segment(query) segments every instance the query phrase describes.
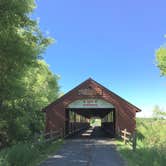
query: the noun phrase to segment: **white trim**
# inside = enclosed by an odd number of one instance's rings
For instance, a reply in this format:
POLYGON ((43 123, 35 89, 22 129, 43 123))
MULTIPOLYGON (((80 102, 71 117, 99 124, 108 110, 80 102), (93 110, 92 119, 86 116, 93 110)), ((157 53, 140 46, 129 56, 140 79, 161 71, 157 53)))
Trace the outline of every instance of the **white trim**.
POLYGON ((89 99, 85 99, 77 100, 73 102, 68 105, 68 108, 86 108, 84 109, 89 108, 114 108, 114 106, 110 103, 104 100, 100 99, 93 99, 87 98, 89 99))

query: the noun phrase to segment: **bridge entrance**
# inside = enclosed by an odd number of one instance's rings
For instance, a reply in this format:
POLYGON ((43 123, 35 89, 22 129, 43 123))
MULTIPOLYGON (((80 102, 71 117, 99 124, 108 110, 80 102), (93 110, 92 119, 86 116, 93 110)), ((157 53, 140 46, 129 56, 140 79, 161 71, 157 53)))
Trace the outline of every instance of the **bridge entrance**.
MULTIPOLYGON (((99 130, 102 130, 110 136, 113 137, 115 136, 115 129, 116 121, 115 123, 116 118, 116 114, 115 109, 113 105, 109 103, 104 100, 98 99, 81 99, 83 100, 79 100, 75 101, 68 106, 65 111, 66 116, 65 119, 66 119, 65 126, 65 133, 66 135, 70 135, 80 131, 83 130, 88 129, 90 126, 90 119, 93 118, 97 118, 101 119, 101 129, 99 130)), ((97 130, 95 131, 100 131, 98 130, 97 130)))

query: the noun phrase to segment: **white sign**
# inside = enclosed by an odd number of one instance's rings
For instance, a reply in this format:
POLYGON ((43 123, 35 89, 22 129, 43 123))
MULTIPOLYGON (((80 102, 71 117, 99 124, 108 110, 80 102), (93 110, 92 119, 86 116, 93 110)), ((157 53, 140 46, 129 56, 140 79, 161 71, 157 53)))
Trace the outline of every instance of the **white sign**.
POLYGON ((84 99, 80 100, 77 100, 69 104, 68 108, 114 108, 114 106, 110 103, 107 102, 107 101, 100 99, 84 99))

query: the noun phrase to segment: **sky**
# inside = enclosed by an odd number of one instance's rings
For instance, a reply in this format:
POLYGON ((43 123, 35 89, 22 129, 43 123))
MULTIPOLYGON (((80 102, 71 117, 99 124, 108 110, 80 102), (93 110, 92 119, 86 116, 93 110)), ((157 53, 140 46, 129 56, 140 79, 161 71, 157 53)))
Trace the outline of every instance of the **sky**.
POLYGON ((60 76, 59 84, 63 93, 67 92, 90 77, 143 110, 137 116, 146 117, 150 116, 155 105, 158 105, 162 108, 166 108, 166 77, 161 77, 159 69, 156 67, 155 52, 160 46, 166 42, 164 36, 166 33, 166 0, 141 0, 137 1, 129 0, 117 0, 115 1, 109 0, 37 0, 37 8, 34 13, 33 17, 40 20, 39 26, 44 34, 50 36, 56 40, 51 46, 49 46, 44 55, 44 59, 49 65, 52 72, 60 76))

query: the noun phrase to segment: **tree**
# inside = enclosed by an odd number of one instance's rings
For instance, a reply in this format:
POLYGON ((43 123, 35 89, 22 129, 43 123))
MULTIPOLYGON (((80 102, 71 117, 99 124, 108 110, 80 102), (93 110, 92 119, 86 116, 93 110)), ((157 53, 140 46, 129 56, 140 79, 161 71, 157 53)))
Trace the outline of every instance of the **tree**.
POLYGON ((163 45, 156 51, 156 55, 157 65, 159 67, 161 74, 161 75, 166 76, 166 44, 164 45, 163 45))
POLYGON ((30 19, 29 14, 34 10, 35 6, 34 0, 0 0, 0 7, 1 9, 0 16, 1 17, 0 22, 0 75, 1 79, 0 84, 0 107, 5 100, 14 99, 23 95, 22 79, 19 78, 24 75, 24 71, 30 66, 34 65, 39 56, 46 48, 50 42, 50 38, 45 38, 42 34, 38 28, 36 21, 30 19))
POLYGON ((43 130, 45 126, 44 115, 42 111, 41 111, 43 107, 44 107, 54 100, 56 100, 59 96, 59 87, 57 82, 58 78, 56 75, 52 74, 48 68, 47 64, 43 61, 38 59, 38 63, 36 67, 32 67, 28 69, 24 77, 25 88, 26 90, 23 97, 20 98, 15 101, 14 109, 12 114, 8 111, 8 117, 12 117, 7 119, 8 120, 9 130, 9 135, 10 141, 26 140, 33 136, 35 134, 33 133, 38 133, 43 130), (12 116, 13 114, 15 118, 13 120, 12 116), (19 132, 14 132, 17 131, 19 132))
POLYGON ((156 105, 153 110, 153 115, 154 119, 161 119, 166 118, 166 112, 157 105, 156 105))
POLYGON ((49 103, 56 99, 59 94, 58 77, 51 72, 48 67, 46 63, 42 60, 42 56, 44 52, 47 47, 52 41, 52 39, 43 35, 38 26, 37 21, 31 19, 30 16, 31 12, 35 9, 35 0, 0 0, 0 61, 0 131, 0 144, 7 144, 14 143, 18 141, 26 140, 36 132, 38 132, 43 129, 44 125, 44 117, 42 112, 41 114, 41 109, 49 103))

